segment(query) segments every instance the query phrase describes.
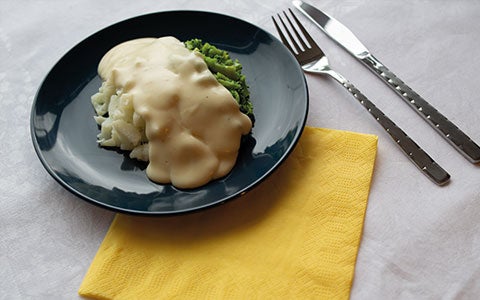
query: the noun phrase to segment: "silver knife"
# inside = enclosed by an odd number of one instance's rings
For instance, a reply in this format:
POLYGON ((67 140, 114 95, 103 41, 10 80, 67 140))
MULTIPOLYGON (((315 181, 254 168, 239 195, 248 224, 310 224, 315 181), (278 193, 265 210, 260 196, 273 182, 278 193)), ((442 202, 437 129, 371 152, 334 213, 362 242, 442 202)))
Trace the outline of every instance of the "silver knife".
POLYGON ((294 0, 292 2, 294 6, 311 20, 326 33, 329 37, 335 41, 368 67, 395 91, 399 95, 428 123, 462 154, 472 163, 480 163, 480 147, 454 124, 445 117, 401 80, 376 58, 370 52, 358 39, 350 30, 338 21, 320 10, 302 1, 294 0))

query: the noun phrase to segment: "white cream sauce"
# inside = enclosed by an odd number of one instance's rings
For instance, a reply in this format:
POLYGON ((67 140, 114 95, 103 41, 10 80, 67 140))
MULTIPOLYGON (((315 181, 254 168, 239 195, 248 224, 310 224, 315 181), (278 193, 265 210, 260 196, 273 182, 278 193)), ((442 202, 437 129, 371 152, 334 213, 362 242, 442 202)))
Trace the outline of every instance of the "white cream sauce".
POLYGON ((184 44, 174 37, 142 38, 125 42, 114 47, 101 59, 98 69, 101 78, 114 84, 118 92, 132 94, 135 111, 146 121, 146 134, 149 141, 149 162, 146 172, 151 180, 160 183, 171 183, 178 188, 192 188, 201 186, 214 179, 222 177, 229 173, 235 164, 242 135, 248 134, 252 126, 250 119, 244 114, 240 112, 238 104, 227 89, 217 82, 200 55, 185 48, 184 44))

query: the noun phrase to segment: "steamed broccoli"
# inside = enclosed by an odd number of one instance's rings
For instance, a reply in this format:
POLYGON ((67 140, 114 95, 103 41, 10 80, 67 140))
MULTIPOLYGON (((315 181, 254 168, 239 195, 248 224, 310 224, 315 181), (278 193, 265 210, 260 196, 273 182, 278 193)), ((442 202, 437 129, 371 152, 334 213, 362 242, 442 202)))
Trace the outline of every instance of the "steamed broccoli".
POLYGON ((204 43, 199 39, 192 39, 185 42, 186 47, 190 50, 199 52, 203 57, 209 69, 216 78, 219 83, 229 90, 232 95, 236 100, 240 107, 240 111, 247 115, 252 121, 254 123, 253 105, 250 101, 250 95, 246 81, 245 75, 242 74, 242 66, 237 59, 233 60, 229 56, 228 52, 217 48, 209 43, 204 43))

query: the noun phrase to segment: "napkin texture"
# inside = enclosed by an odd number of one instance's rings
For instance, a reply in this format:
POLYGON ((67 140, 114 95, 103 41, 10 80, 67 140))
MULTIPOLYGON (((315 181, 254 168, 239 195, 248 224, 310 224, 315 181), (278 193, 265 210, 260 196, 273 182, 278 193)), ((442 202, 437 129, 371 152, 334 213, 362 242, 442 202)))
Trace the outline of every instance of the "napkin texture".
POLYGON ((100 299, 349 299, 357 253, 360 242, 377 147, 377 136, 336 130, 306 127, 294 151, 282 166, 258 187, 237 199, 216 207, 196 213, 170 217, 154 218, 117 214, 80 287, 79 294, 85 297, 100 299))

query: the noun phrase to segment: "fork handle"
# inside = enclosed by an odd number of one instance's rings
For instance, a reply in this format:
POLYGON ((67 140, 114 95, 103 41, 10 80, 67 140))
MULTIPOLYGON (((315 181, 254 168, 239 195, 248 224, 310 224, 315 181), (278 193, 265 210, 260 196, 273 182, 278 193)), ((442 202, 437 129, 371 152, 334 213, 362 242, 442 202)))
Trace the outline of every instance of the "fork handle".
POLYGON ((340 82, 369 112, 387 132, 396 143, 407 156, 423 173, 437 184, 442 185, 448 182, 451 176, 439 165, 399 127, 379 109, 349 81, 340 76, 340 78, 334 78, 340 81, 340 82))
POLYGON ((457 150, 471 162, 476 163, 480 162, 480 147, 469 137, 419 95, 408 86, 376 58, 372 54, 362 59, 363 64, 364 63, 389 86, 400 95, 403 100, 413 109, 457 150))

